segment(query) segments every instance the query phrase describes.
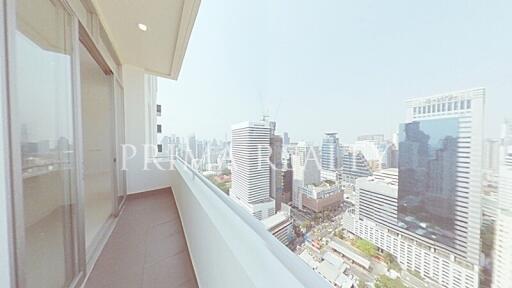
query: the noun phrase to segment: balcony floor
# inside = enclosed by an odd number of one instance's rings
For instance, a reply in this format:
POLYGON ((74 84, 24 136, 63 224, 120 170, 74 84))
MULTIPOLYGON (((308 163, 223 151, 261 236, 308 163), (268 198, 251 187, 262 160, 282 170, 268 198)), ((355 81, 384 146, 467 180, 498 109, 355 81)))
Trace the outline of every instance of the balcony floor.
POLYGON ((184 288, 198 287, 182 228, 180 219, 171 190, 167 188, 128 196, 124 210, 121 215, 116 226, 95 265, 86 283, 85 288, 114 288, 118 287, 127 288, 151 287, 184 288))

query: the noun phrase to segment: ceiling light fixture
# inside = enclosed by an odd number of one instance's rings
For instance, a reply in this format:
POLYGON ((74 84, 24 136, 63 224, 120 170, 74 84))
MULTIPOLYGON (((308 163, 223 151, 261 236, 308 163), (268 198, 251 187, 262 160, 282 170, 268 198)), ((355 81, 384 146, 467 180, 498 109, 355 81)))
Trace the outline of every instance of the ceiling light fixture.
POLYGON ((143 31, 147 31, 148 28, 145 24, 139 23, 138 26, 139 29, 143 31))

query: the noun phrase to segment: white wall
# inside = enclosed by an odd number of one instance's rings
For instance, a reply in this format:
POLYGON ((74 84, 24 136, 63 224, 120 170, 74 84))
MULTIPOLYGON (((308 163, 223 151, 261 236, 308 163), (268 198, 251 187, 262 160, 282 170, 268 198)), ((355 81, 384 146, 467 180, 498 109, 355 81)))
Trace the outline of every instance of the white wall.
MULTIPOLYGON (((147 170, 144 169, 144 144, 146 144, 147 134, 149 134, 149 128, 146 105, 146 98, 147 93, 152 93, 151 89, 147 89, 144 70, 130 65, 123 65, 122 70, 124 91, 125 95, 125 121, 126 143, 134 145, 136 149, 136 155, 132 157, 132 151, 128 148, 126 149, 127 153, 126 165, 127 191, 128 194, 153 190, 170 186, 169 171, 162 171, 154 164, 147 165, 147 170)), ((162 164, 164 169, 169 169, 169 164, 162 164)))

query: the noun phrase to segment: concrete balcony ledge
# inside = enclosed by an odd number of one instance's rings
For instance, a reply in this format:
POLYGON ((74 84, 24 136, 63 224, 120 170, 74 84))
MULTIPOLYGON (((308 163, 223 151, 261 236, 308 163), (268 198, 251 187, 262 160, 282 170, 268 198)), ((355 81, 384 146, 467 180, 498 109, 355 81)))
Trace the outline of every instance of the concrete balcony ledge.
POLYGON ((183 226, 185 236, 199 287, 313 287, 317 288, 330 287, 327 281, 322 278, 297 256, 281 243, 265 229, 262 223, 238 206, 223 192, 181 160, 176 160, 176 169, 171 172, 171 181, 176 203, 183 226))

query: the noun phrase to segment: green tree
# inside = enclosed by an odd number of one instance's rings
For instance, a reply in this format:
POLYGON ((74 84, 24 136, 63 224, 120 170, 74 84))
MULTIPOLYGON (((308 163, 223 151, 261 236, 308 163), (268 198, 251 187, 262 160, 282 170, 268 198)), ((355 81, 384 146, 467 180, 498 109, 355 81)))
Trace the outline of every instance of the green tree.
POLYGON ((366 288, 366 284, 363 280, 359 280, 357 284, 357 288, 366 288))
POLYGON ((375 288, 407 288, 402 282, 399 278, 395 279, 393 279, 385 275, 380 275, 377 279, 375 283, 375 288))
POLYGON ((401 270, 401 267, 399 263, 397 261, 395 257, 391 254, 387 252, 386 251, 383 255, 384 261, 386 265, 387 265, 389 269, 392 269, 398 272, 402 271, 401 270))
POLYGON ((340 239, 340 240, 344 240, 345 238, 344 234, 342 230, 343 229, 339 229, 334 232, 334 236, 340 239))
POLYGON ((355 247, 358 249, 366 255, 370 257, 377 255, 377 250, 376 246, 372 243, 366 240, 362 239, 359 239, 355 241, 355 247))

